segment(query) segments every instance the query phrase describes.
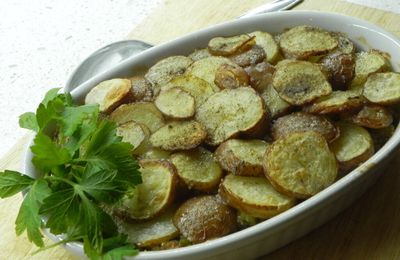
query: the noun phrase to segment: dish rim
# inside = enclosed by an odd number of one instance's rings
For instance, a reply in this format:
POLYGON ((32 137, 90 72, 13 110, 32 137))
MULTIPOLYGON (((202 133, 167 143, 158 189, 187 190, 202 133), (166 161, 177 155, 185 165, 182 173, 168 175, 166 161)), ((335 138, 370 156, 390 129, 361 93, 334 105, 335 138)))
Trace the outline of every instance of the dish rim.
MULTIPOLYGON (((181 248, 157 251, 140 251, 134 259, 154 259, 158 257, 180 257, 203 253, 209 251, 218 249, 224 251, 229 250, 229 245, 233 245, 235 241, 245 241, 250 238, 254 238, 259 234, 293 221, 297 217, 314 208, 331 197, 340 193, 340 191, 358 180, 369 171, 370 171, 392 154, 400 144, 400 131, 397 125, 396 130, 390 139, 369 159, 351 172, 317 194, 282 213, 269 219, 255 225, 214 240, 181 248)), ((179 45, 188 40, 193 40, 196 36, 201 37, 205 34, 211 34, 210 31, 221 31, 223 28, 259 20, 267 19, 275 19, 281 16, 309 16, 310 20, 324 17, 327 19, 344 19, 350 21, 355 25, 361 26, 381 35, 391 41, 400 48, 400 40, 395 35, 376 25, 364 20, 350 16, 333 12, 311 11, 304 10, 292 11, 294 10, 262 14, 251 17, 229 21, 208 27, 169 41, 146 50, 139 54, 124 61, 112 68, 92 78, 79 86, 71 92, 75 100, 81 99, 84 94, 101 79, 107 78, 121 70, 133 61, 142 59, 150 53, 162 53, 158 56, 162 56, 163 49, 173 48, 173 45, 179 45)), ((24 174, 35 177, 35 170, 31 162, 32 153, 28 148, 25 154, 24 169, 24 174)), ((82 243, 78 242, 72 242, 62 245, 67 249, 75 252, 84 255, 82 243)), ((50 233, 47 229, 43 232, 54 241, 58 242, 62 238, 50 233)), ((251 242, 251 241, 242 245, 244 246, 251 242)))

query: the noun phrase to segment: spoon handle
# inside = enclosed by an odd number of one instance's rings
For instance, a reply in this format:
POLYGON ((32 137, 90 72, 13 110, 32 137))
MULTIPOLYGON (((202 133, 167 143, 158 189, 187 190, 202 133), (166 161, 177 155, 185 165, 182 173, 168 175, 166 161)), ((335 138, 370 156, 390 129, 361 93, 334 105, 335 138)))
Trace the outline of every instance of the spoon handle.
POLYGON ((239 19, 242 18, 249 17, 260 14, 270 12, 287 10, 302 2, 304 0, 275 0, 275 1, 260 6, 253 9, 238 17, 239 19))

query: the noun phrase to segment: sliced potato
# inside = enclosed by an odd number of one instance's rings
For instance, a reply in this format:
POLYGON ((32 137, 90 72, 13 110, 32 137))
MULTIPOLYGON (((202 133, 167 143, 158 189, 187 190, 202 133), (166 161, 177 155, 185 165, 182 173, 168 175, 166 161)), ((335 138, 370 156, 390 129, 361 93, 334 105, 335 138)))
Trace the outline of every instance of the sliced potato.
POLYGON ((178 76, 183 74, 193 61, 189 58, 185 56, 171 56, 166 58, 159 61, 149 69, 145 76, 148 81, 152 84, 154 92, 157 94, 159 90, 159 88, 167 83, 172 79, 178 76))
POLYGON ((358 91, 347 90, 349 91, 333 91, 330 95, 319 98, 311 104, 302 108, 306 112, 318 114, 327 114, 343 112, 348 111, 353 111, 359 109, 363 106, 364 102, 363 98, 358 91))
POLYGON ((218 164, 213 157, 213 154, 206 149, 201 147, 195 148, 197 149, 172 154, 170 158, 172 163, 174 164, 177 170, 178 175, 189 188, 205 192, 215 191, 219 184, 222 177, 222 170, 218 164))
POLYGON ((266 59, 269 63, 274 64, 277 62, 280 56, 280 52, 278 44, 275 41, 272 35, 266 32, 258 31, 256 31, 249 34, 251 36, 256 36, 255 40, 257 45, 261 46, 264 50, 266 54, 266 59))
POLYGON ((155 246, 168 241, 178 236, 179 232, 175 226, 172 220, 176 210, 176 207, 170 207, 167 211, 156 217, 152 219, 147 221, 131 223, 123 221, 118 221, 118 229, 121 234, 127 234, 127 242, 135 244, 142 248, 146 248, 155 246))
POLYGON ((310 102, 321 96, 325 96, 331 93, 332 91, 331 87, 318 65, 305 61, 293 61, 285 60, 278 63, 273 79, 273 86, 281 98, 293 105, 302 105, 310 102))
POLYGON ((150 143, 155 147, 170 151, 181 150, 188 150, 197 147, 205 139, 207 134, 202 124, 193 120, 189 121, 177 121, 168 123, 150 136, 150 143))
POLYGON ((250 66, 251 65, 256 64, 263 61, 266 57, 266 56, 265 52, 263 48, 257 45, 253 45, 250 49, 244 52, 236 54, 229 56, 230 59, 235 63, 242 67, 250 66))
POLYGON ((133 100, 137 102, 140 101, 152 101, 153 99, 153 92, 151 84, 143 77, 136 76, 131 78, 130 77, 132 90, 133 100))
POLYGON ((264 157, 263 165, 267 177, 275 188, 280 192, 287 195, 302 199, 310 197, 314 195, 330 185, 335 181, 338 172, 335 156, 330 150, 324 137, 318 133, 313 131, 301 132, 292 133, 274 142, 267 151, 264 157))
POLYGON ((385 105, 398 103, 400 100, 400 74, 393 72, 388 72, 386 73, 377 73, 369 76, 367 81, 364 86, 363 96, 371 102, 374 103, 385 105))
POLYGON ((158 215, 165 209, 169 207, 173 201, 175 190, 178 180, 175 167, 170 163, 166 161, 154 160, 143 160, 139 162, 141 167, 140 170, 142 179, 142 183, 136 186, 132 193, 127 195, 121 200, 120 204, 114 207, 114 214, 122 219, 141 220, 149 219, 158 215))
POLYGON ((212 196, 193 197, 182 204, 176 213, 173 220, 175 225, 179 230, 181 234, 191 242, 195 244, 226 235, 235 231, 237 227, 236 224, 236 214, 234 210, 220 201, 216 196, 212 196))
POLYGON ((249 77, 246 72, 245 70, 240 67, 235 67, 228 64, 222 64, 216 71, 214 83, 221 89, 230 89, 237 88, 243 86, 248 86, 249 82, 249 77))
POLYGON ((263 171, 262 160, 266 150, 269 144, 264 141, 256 139, 252 140, 248 140, 230 139, 221 144, 215 151, 215 156, 217 160, 223 169, 227 171, 237 175, 252 176, 263 176, 263 171))
POLYGON ((252 46, 253 46, 255 42, 254 39, 255 37, 250 36, 246 34, 241 34, 243 35, 239 35, 228 37, 216 37, 211 39, 208 44, 208 50, 211 54, 215 55, 226 56, 230 56, 230 55, 242 52, 248 49, 252 46))
POLYGON ((355 68, 355 72, 354 85, 360 85, 364 84, 370 74, 380 72, 384 72, 390 70, 390 64, 388 59, 385 54, 375 50, 371 50, 367 52, 360 52, 356 53, 355 68))
POLYGON ((339 163, 340 168, 343 170, 349 170, 354 168, 372 156, 374 152, 374 148, 372 139, 368 131, 362 127, 351 123, 343 122, 338 122, 337 124, 340 130, 340 137, 331 144, 331 148, 335 155, 339 163))
POLYGON ((214 90, 215 91, 219 91, 219 90, 218 86, 214 83, 215 79, 216 72, 221 65, 223 64, 227 64, 233 67, 240 68, 240 66, 234 63, 229 59, 224 57, 209 57, 197 61, 195 62, 188 68, 187 73, 202 79, 206 81, 210 84, 211 84, 214 90))
POLYGON ((319 28, 310 26, 300 25, 292 28, 281 34, 279 43, 285 57, 286 58, 306 59, 312 56, 315 56, 325 54, 338 47, 338 40, 328 32, 319 28))
POLYGON ((274 119, 288 112, 292 107, 292 105, 287 102, 280 97, 272 85, 270 84, 262 91, 260 95, 261 97, 264 101, 268 111, 269 116, 273 119, 274 119))
POLYGON ((207 101, 200 106, 196 114, 196 119, 205 126, 207 133, 207 137, 206 142, 211 145, 217 145, 228 139, 233 137, 242 132, 254 131, 265 118, 265 110, 263 102, 259 95, 252 88, 243 87, 233 89, 226 89, 216 93, 208 98, 207 101))
MULTIPOLYGON (((176 87, 180 88, 188 93, 194 97, 195 101, 196 109, 210 96, 215 93, 214 88, 206 81, 202 79, 195 76, 188 74, 186 74, 175 78, 161 89, 165 90, 176 87)), ((216 86, 214 87, 219 89, 220 89, 216 86)))
POLYGON ((231 206, 254 217, 263 218, 268 218, 278 214, 288 209, 294 205, 295 200, 292 198, 277 192, 265 177, 258 177, 238 176, 230 174, 225 177, 220 186, 219 195, 231 206))
POLYGON ((151 147, 142 154, 141 153, 140 159, 161 159, 159 160, 165 159, 169 159, 171 152, 172 151, 169 151, 163 150, 159 148, 151 147))
POLYGON ((237 222, 240 230, 248 227, 256 225, 260 220, 260 218, 257 218, 246 213, 240 210, 238 210, 237 215, 237 222))
POLYGON ((391 137, 394 133, 395 129, 393 125, 391 125, 385 128, 375 129, 370 129, 369 132, 373 141, 374 147, 376 151, 386 144, 385 143, 391 138, 391 137))
POLYGON ((143 153, 149 148, 150 144, 149 145, 150 130, 144 125, 137 123, 134 121, 128 121, 128 122, 118 125, 117 130, 117 135, 122 136, 122 141, 125 142, 131 143, 133 145, 134 149, 132 153, 136 155, 139 155, 143 153))
POLYGON ((180 88, 174 87, 160 92, 156 99, 154 103, 159 110, 165 115, 172 118, 181 119, 188 118, 193 116, 195 112, 195 100, 192 95, 180 88))
POLYGON ((324 69, 328 74, 328 78, 333 87, 337 89, 345 89, 351 82, 354 77, 355 73, 355 60, 353 54, 347 54, 339 52, 335 52, 330 54, 329 54, 322 58, 321 63, 324 69))
POLYGON ((131 81, 127 79, 120 79, 118 78, 104 81, 100 83, 93 88, 88 93, 85 98, 85 104, 99 104, 99 108, 100 112, 109 113, 113 111, 118 106, 123 103, 129 102, 132 98, 131 85, 131 81))
POLYGON ((330 120, 325 117, 317 115, 314 115, 302 112, 297 112, 279 118, 275 121, 273 125, 271 130, 273 138, 276 140, 295 132, 314 131, 320 133, 329 143, 335 139, 339 136, 339 130, 330 120))
POLYGON ((370 104, 366 104, 361 110, 351 114, 347 113, 343 115, 343 119, 358 125, 369 128, 385 128, 391 125, 393 121, 393 117, 390 110, 382 106, 370 104))
POLYGON ((152 133, 154 132, 164 125, 164 119, 161 112, 157 108, 153 103, 149 102, 138 102, 136 103, 125 104, 120 106, 111 113, 110 119, 118 124, 122 124, 129 121, 134 121, 141 124, 147 126, 152 133))
POLYGON ((337 32, 332 33, 332 35, 337 38, 338 44, 337 50, 342 53, 349 54, 354 54, 356 50, 354 44, 345 34, 337 32))
POLYGON ((210 53, 207 48, 203 48, 205 49, 197 49, 192 53, 189 55, 187 56, 190 58, 194 61, 195 61, 209 57, 213 56, 210 53))
POLYGON ((249 82, 251 86, 252 87, 257 91, 260 93, 264 91, 268 86, 272 84, 273 74, 275 72, 275 68, 273 66, 266 62, 262 62, 257 64, 246 67, 245 70, 247 73, 249 77, 249 82))

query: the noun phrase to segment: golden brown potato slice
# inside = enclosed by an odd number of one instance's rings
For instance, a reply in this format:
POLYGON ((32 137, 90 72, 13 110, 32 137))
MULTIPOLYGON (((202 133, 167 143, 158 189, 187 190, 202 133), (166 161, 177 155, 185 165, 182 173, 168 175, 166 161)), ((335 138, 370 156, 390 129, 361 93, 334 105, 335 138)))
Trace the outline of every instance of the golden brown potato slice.
POLYGON ((186 70, 193 62, 191 59, 185 56, 171 56, 166 58, 159 61, 149 69, 145 76, 148 81, 152 84, 155 95, 159 90, 159 88, 167 83, 172 79, 178 76, 183 74, 186 70))
POLYGON ((212 239, 224 236, 235 231, 237 227, 236 224, 236 214, 234 210, 222 202, 215 196, 209 196, 203 196, 191 198, 181 205, 175 215, 173 220, 175 225, 179 230, 181 234, 191 242, 195 244, 203 242, 212 239))
POLYGON ((249 85, 249 77, 244 69, 240 67, 235 67, 228 64, 222 64, 216 71, 214 83, 221 89, 231 89, 249 85))
POLYGON ((331 93, 332 91, 331 87, 318 65, 305 61, 295 61, 285 60, 278 63, 273 79, 273 86, 281 98, 293 105, 302 105, 310 102, 321 96, 325 96, 331 93))
POLYGON ((161 91, 157 97, 154 103, 159 110, 165 115, 169 117, 177 119, 181 119, 188 118, 193 116, 195 112, 195 100, 192 95, 180 88, 174 87, 175 88, 170 88, 166 90, 161 91))
POLYGON ((99 108, 100 112, 109 113, 113 111, 118 106, 123 103, 129 102, 132 98, 131 85, 131 81, 127 79, 112 79, 101 82, 89 91, 85 98, 85 104, 99 104, 99 108))
POLYGON ((231 206, 254 217, 263 218, 268 218, 278 214, 288 209, 294 205, 295 200, 292 198, 277 192, 265 177, 257 177, 239 176, 228 174, 221 183, 219 193, 224 200, 231 206))
POLYGON ((150 139, 150 143, 155 147, 170 151, 181 150, 188 150, 196 147, 201 144, 204 139, 205 139, 207 134, 202 124, 196 121, 192 120, 190 121, 180 121, 172 122, 168 123, 164 126, 151 135, 150 139))
POLYGON ((273 74, 275 72, 275 68, 273 66, 266 62, 262 62, 257 64, 246 67, 245 70, 249 77, 249 82, 251 86, 252 87, 257 91, 260 93, 264 91, 268 86, 272 84, 273 74))
POLYGON ((187 56, 190 58, 194 61, 195 61, 209 57, 213 56, 209 53, 209 52, 207 48, 203 48, 205 49, 197 49, 192 53, 189 55, 187 56))
POLYGON ((151 84, 144 77, 137 76, 131 78, 130 77, 132 90, 133 100, 137 102, 142 101, 153 101, 153 92, 151 84))
POLYGON ((274 119, 288 112, 292 107, 290 104, 281 98, 273 87, 272 85, 268 85, 261 93, 260 95, 261 97, 264 101, 268 111, 268 115, 273 119, 274 119))
POLYGON ((329 32, 316 27, 301 25, 292 28, 281 34, 279 38, 280 42, 279 43, 285 57, 286 58, 306 59, 312 56, 315 56, 325 54, 338 47, 338 40, 329 32))
POLYGON ((212 55, 228 56, 242 52, 248 49, 255 44, 255 40, 254 39, 255 37, 250 36, 246 34, 242 34, 242 35, 233 36, 229 37, 216 37, 211 39, 208 44, 208 50, 212 55))
POLYGON ((122 124, 129 121, 134 121, 141 124, 147 126, 152 133, 154 132, 164 125, 164 119, 162 114, 153 103, 149 102, 139 102, 135 103, 125 104, 120 106, 111 113, 110 119, 118 124, 122 124))
POLYGON ((137 123, 134 121, 128 121, 128 122, 118 125, 117 130, 117 135, 121 136, 123 142, 127 142, 132 144, 134 148, 133 152, 132 153, 136 155, 139 155, 143 153, 148 149, 150 145, 149 140, 150 134, 150 130, 144 125, 137 123))
MULTIPOLYGON (((166 85, 161 89, 165 90, 176 87, 180 88, 188 93, 194 97, 195 101, 196 109, 210 96, 215 93, 214 88, 206 81, 202 79, 189 74, 185 74, 176 78, 172 80, 166 85)), ((219 92, 219 88, 215 86, 218 90, 219 92)))
POLYGON ((371 102, 384 105, 394 104, 400 102, 400 73, 388 72, 386 73, 377 73, 369 76, 367 81, 364 86, 363 96, 371 102))
POLYGON ((210 192, 215 191, 219 184, 222 177, 222 170, 218 164, 213 157, 213 154, 204 148, 198 147, 197 149, 172 154, 170 158, 171 162, 175 165, 178 175, 189 188, 205 192, 210 192))
POLYGON ((327 114, 343 112, 349 111, 353 111, 361 108, 364 103, 364 99, 360 95, 359 91, 346 90, 348 91, 333 91, 330 95, 319 98, 311 104, 302 108, 306 112, 318 114, 327 114))
POLYGON ((195 62, 188 68, 187 73, 202 79, 208 82, 213 88, 215 92, 220 90, 218 86, 214 83, 215 79, 216 72, 221 65, 223 64, 227 64, 235 68, 240 68, 240 66, 234 63, 229 59, 224 57, 209 57, 197 61, 195 62))
POLYGON ((319 133, 326 138, 327 142, 331 142, 339 136, 339 130, 330 120, 325 117, 317 115, 314 115, 302 112, 297 112, 279 118, 275 121, 273 125, 271 130, 274 140, 276 140, 295 132, 314 131, 319 133))
POLYGON ((280 50, 278 45, 275 41, 272 35, 266 32, 258 31, 256 31, 249 34, 251 36, 256 36, 255 40, 257 45, 261 46, 263 48, 266 55, 266 59, 269 63, 274 64, 277 62, 280 56, 280 50))
POLYGON ((168 241, 178 236, 179 232, 175 226, 172 220, 176 210, 176 207, 170 207, 167 211, 156 217, 150 220, 146 221, 132 223, 123 221, 118 221, 118 229, 121 234, 127 234, 127 241, 130 243, 136 244, 138 247, 145 248, 156 246, 168 241))
POLYGON ((338 44, 337 50, 342 53, 349 54, 354 54, 356 50, 356 49, 353 42, 344 34, 339 32, 333 32, 332 35, 337 38, 338 44))
POLYGON ((376 50, 371 50, 367 52, 360 52, 356 53, 355 68, 355 77, 353 80, 353 85, 360 85, 364 84, 370 74, 380 72, 384 72, 390 70, 390 65, 389 60, 385 54, 380 52, 376 50))
POLYGON ((266 57, 266 56, 265 52, 263 48, 257 45, 254 45, 248 50, 247 51, 229 56, 230 59, 235 63, 242 67, 246 67, 263 61, 266 57))
POLYGON ((211 145, 217 145, 228 139, 237 135, 242 132, 254 131, 256 127, 261 127, 258 123, 263 121, 265 118, 265 110, 263 102, 259 95, 252 89, 247 87, 241 87, 234 89, 226 89, 216 93, 208 98, 199 108, 196 114, 196 119, 205 126, 207 133, 207 137, 206 142, 211 145))
POLYGON ((382 106, 371 104, 366 104, 361 110, 354 113, 347 113, 342 116, 343 119, 350 122, 364 127, 371 128, 385 128, 391 125, 393 121, 393 117, 390 110, 382 106))
POLYGON ((267 177, 275 188, 280 192, 287 195, 302 199, 310 197, 314 195, 330 185, 335 181, 338 172, 335 156, 330 150, 325 138, 317 132, 311 131, 306 132, 299 132, 290 134, 274 142, 267 151, 264 157, 263 165, 267 177))
POLYGON ((115 215, 123 219, 140 220, 144 220, 149 219, 158 215, 165 209, 169 207, 173 201, 175 190, 178 180, 175 167, 167 161, 153 160, 143 160, 139 162, 141 167, 140 170, 142 179, 142 183, 136 186, 134 190, 132 190, 132 194, 126 194, 119 204, 115 206, 113 210, 115 215))
POLYGON ((141 153, 140 159, 169 159, 171 152, 171 151, 162 150, 162 149, 154 147, 151 147, 142 154, 141 153))
POLYGON ((335 89, 345 89, 351 82, 354 77, 355 73, 355 60, 353 54, 347 54, 339 52, 334 52, 329 54, 322 58, 321 62, 323 69, 327 72, 329 81, 335 89))
POLYGON ((262 160, 266 150, 269 144, 264 141, 256 139, 252 140, 248 140, 230 139, 221 144, 215 151, 215 156, 217 160, 223 169, 227 171, 237 175, 252 176, 263 176, 263 171, 262 160))
POLYGON ((362 127, 351 123, 343 122, 338 122, 337 124, 340 130, 340 135, 338 139, 331 143, 331 148, 335 155, 339 163, 340 168, 343 170, 350 170, 356 167, 360 164, 364 162, 374 154, 374 148, 372 139, 368 131, 362 127))

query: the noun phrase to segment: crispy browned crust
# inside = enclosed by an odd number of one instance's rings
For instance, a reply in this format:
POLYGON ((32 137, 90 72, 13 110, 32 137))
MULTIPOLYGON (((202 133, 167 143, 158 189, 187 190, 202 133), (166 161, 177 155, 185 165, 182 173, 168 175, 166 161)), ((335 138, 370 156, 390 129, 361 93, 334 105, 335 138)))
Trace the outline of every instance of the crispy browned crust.
POLYGON ((378 105, 370 104, 366 104, 361 110, 354 113, 347 113, 342 115, 342 118, 345 120, 364 127, 377 129, 379 128, 383 128, 387 127, 391 125, 393 121, 393 117, 391 112, 388 108, 378 105))

